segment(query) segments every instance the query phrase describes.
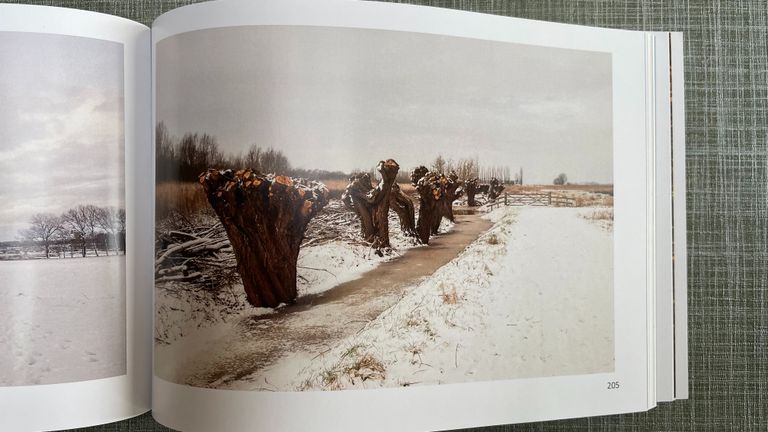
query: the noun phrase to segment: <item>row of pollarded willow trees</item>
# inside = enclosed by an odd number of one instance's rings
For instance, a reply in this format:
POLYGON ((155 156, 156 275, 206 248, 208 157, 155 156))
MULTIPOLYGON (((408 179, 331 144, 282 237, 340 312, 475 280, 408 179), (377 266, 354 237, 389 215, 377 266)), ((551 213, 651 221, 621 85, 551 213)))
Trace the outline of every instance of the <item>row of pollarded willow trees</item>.
MULTIPOLYGON (((72 256, 76 249, 78 254, 85 258, 90 247, 97 257, 100 249, 108 254, 110 249, 116 252, 125 250, 126 214, 124 209, 111 207, 101 207, 93 205, 79 205, 58 215, 47 213, 39 213, 32 216, 29 221, 29 228, 22 230, 19 234, 24 241, 42 246, 45 252, 45 258, 49 258, 52 246, 63 246, 68 247, 72 256)), ((60 252, 65 250, 59 247, 60 252)))
MULTIPOLYGON (((323 183, 270 174, 265 175, 250 169, 236 171, 208 169, 199 178, 210 204, 224 226, 236 257, 237 265, 249 302, 255 306, 275 307, 283 303, 293 303, 297 296, 297 264, 299 249, 309 222, 328 203, 328 190, 323 183)), ((377 169, 382 178, 375 186, 369 173, 353 174, 342 197, 344 204, 358 216, 361 222, 361 235, 380 254, 390 246, 388 214, 390 209, 398 215, 402 231, 427 245, 431 235, 437 234, 442 218, 453 219, 452 203, 464 193, 474 198, 474 194, 481 188, 476 178, 461 181, 455 173, 443 174, 420 166, 412 171, 410 177, 419 197, 419 212, 417 221, 413 202, 400 188, 396 180, 400 167, 394 159, 378 162, 377 169)), ((487 187, 497 195, 504 187, 497 181, 487 187)))

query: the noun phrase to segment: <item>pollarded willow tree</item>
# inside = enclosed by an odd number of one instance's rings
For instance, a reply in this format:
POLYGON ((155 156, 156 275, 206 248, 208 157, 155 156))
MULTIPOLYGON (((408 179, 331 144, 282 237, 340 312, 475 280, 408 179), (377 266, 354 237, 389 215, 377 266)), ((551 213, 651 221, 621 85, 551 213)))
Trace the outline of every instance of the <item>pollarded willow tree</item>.
POLYGON ((415 209, 414 204, 410 197, 402 191, 398 183, 394 182, 392 186, 392 193, 390 199, 390 205, 399 218, 401 230, 406 236, 410 237, 419 238, 416 232, 415 209))
POLYGON ((419 216, 416 228, 421 243, 428 244, 430 236, 438 233, 439 227, 443 217, 454 220, 452 206, 454 201, 462 195, 461 182, 455 173, 451 173, 447 176, 437 172, 431 172, 423 165, 413 170, 410 177, 419 195, 419 216))
POLYGON ((382 178, 377 185, 373 186, 370 174, 366 173, 355 174, 350 177, 348 185, 342 195, 342 201, 347 208, 355 212, 361 222, 361 234, 365 241, 371 243, 377 254, 382 255, 381 250, 391 247, 389 237, 388 214, 390 208, 397 213, 400 219, 401 226, 406 234, 415 232, 414 222, 415 218, 413 205, 410 200, 400 189, 395 181, 400 167, 394 159, 378 162, 377 169, 382 178))
MULTIPOLYGON (((441 176, 441 182, 445 190, 444 198, 441 201, 442 216, 452 222, 455 222, 455 218, 453 212, 453 202, 460 198, 463 194, 463 183, 455 172, 451 171, 447 176, 441 176)), ((437 225, 433 227, 433 234, 437 234, 439 227, 439 220, 437 225)))
POLYGON ((248 301, 255 306, 277 307, 280 303, 293 303, 297 296, 297 264, 299 249, 309 222, 328 202, 328 191, 323 183, 276 175, 263 175, 250 169, 236 171, 209 169, 199 177, 209 202, 224 226, 235 255, 238 272, 241 276, 248 301))
POLYGON ((505 186, 495 177, 490 180, 489 184, 488 197, 489 199, 494 200, 500 196, 502 192, 503 193, 505 186))
POLYGON ((477 204, 475 200, 475 197, 478 191, 479 184, 479 180, 476 176, 472 178, 468 179, 464 182, 464 190, 467 196, 467 206, 471 207, 475 207, 477 204))

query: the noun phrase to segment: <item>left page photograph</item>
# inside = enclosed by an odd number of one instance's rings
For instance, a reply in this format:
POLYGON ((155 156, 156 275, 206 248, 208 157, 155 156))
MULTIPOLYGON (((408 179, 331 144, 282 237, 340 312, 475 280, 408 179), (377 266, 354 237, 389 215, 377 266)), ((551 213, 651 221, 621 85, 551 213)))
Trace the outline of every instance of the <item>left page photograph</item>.
POLYGON ((140 277, 141 234, 139 230, 146 205, 137 202, 143 181, 132 174, 134 166, 147 166, 143 160, 148 153, 149 28, 117 17, 65 9, 2 5, 0 11, 0 194, 4 202, 0 214, 0 430, 62 429, 115 421, 140 414, 149 408, 149 350, 149 284, 140 277), (46 416, 39 415, 41 406, 45 406, 46 416))

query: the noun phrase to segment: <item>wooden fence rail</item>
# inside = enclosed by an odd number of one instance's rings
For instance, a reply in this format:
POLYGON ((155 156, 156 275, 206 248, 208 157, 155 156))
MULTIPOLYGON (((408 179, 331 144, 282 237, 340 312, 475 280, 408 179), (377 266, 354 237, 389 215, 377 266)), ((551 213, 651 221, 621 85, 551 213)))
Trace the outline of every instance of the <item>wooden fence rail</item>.
POLYGON ((507 206, 542 206, 565 207, 571 207, 575 206, 575 199, 555 194, 551 192, 544 193, 512 194, 506 192, 494 202, 488 204, 489 209, 493 209, 502 205, 507 206))

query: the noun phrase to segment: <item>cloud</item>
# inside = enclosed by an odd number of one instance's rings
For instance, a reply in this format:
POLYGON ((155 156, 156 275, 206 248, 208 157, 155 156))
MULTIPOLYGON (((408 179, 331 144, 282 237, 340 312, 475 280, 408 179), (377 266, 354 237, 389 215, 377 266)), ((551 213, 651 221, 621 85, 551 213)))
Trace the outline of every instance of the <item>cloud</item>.
POLYGON ((8 51, 8 44, 13 41, 29 50, 22 59, 0 73, 0 80, 7 79, 13 86, 0 86, 0 97, 4 102, 0 112, 0 181, 4 204, 0 209, 0 241, 14 238, 33 214, 42 212, 59 213, 81 203, 119 206, 124 201, 124 147, 122 77, 122 47, 113 43, 81 38, 47 35, 29 34, 29 39, 19 35, 0 32, 0 63, 7 64, 3 57, 14 53, 8 51), (89 62, 90 57, 101 55, 112 58, 113 62, 89 62), (63 62, 56 57, 66 55, 80 59, 69 58, 63 62), (58 47, 55 54, 49 51, 50 44, 58 47), (20 73, 19 69, 26 69, 26 73, 20 73))

